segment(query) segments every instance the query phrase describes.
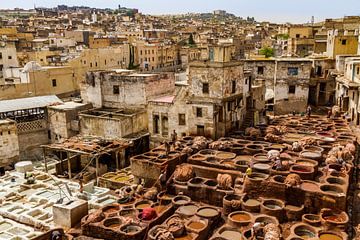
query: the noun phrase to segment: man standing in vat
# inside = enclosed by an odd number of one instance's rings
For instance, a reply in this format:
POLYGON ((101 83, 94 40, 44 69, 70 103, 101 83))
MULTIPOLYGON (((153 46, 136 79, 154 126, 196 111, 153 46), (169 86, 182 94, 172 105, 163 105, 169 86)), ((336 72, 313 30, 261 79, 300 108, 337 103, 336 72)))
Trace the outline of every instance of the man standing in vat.
POLYGON ((173 147, 174 151, 175 149, 175 144, 177 140, 177 133, 175 129, 174 129, 172 134, 171 135, 171 143, 173 147))

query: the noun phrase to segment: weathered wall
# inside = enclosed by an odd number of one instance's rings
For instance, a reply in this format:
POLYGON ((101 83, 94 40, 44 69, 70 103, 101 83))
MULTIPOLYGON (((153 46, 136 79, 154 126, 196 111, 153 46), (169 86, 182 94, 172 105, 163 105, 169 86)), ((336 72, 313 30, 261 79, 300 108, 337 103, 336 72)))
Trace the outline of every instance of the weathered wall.
POLYGON ((16 122, 9 120, 0 120, 0 167, 4 167, 9 165, 19 160, 19 144, 16 126, 16 122))
POLYGON ((100 117, 83 114, 80 114, 79 118, 80 120, 80 133, 84 135, 93 135, 102 137, 107 138, 120 138, 130 134, 139 132, 147 129, 148 124, 147 119, 147 115, 146 111, 142 111, 128 117, 121 117, 113 116, 112 118, 108 117, 100 117))

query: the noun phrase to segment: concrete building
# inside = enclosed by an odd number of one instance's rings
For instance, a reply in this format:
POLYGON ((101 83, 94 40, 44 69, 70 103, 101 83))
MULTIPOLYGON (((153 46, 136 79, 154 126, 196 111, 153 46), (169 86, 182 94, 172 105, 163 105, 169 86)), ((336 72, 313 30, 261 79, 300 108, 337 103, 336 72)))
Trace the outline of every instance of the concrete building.
POLYGON ((85 101, 92 103, 94 107, 105 107, 118 108, 134 106, 139 107, 144 107, 150 98, 161 96, 173 92, 175 84, 174 75, 170 73, 150 74, 144 74, 134 73, 133 71, 125 70, 114 70, 112 71, 105 71, 89 72, 81 94, 85 101))
MULTIPOLYGON (((16 123, 19 151, 19 156, 20 160, 24 160, 31 159, 29 160, 39 159, 42 153, 40 146, 44 144, 48 144, 50 140, 48 129, 47 112, 46 107, 48 106, 63 103, 60 99, 54 95, 45 96, 25 98, 10 100, 4 100, 0 101, 0 120, 9 119, 14 120, 16 123)), ((12 135, 15 132, 11 132, 12 135)))
POLYGON ((246 112, 246 102, 252 103, 250 92, 251 86, 251 81, 245 80, 243 62, 232 60, 231 47, 227 46, 213 46, 209 53, 210 59, 207 61, 195 61, 190 63, 188 69, 188 74, 189 78, 187 83, 178 84, 176 91, 166 96, 157 98, 150 100, 148 108, 149 128, 152 141, 159 142, 169 138, 172 131, 176 130, 179 135, 197 135, 209 137, 215 139, 224 136, 232 130, 239 129, 246 112))
POLYGON ((4 173, 4 168, 13 164, 19 160, 19 143, 17 131, 16 123, 14 120, 6 119, 2 119, 4 120, 0 120, 0 171, 4 173))
POLYGON ((76 135, 80 133, 79 120, 79 112, 91 108, 91 104, 87 104, 74 102, 66 102, 62 104, 47 107, 48 117, 48 122, 49 134, 52 142, 61 142, 76 135))
POLYGON ((307 59, 287 58, 278 58, 276 59, 258 59, 246 60, 245 63, 246 69, 252 69, 254 76, 254 81, 264 81, 266 90, 265 98, 270 110, 274 110, 274 114, 280 114, 289 113, 293 111, 300 112, 304 112, 308 103, 310 78, 312 70, 312 61, 307 59))
POLYGON ((9 72, 12 68, 16 68, 20 66, 19 65, 17 58, 17 51, 14 42, 3 40, 0 39, 0 84, 5 84, 7 78, 11 78, 11 76, 9 72))
POLYGON ((173 69, 179 63, 178 50, 175 44, 156 41, 147 41, 139 40, 134 43, 135 49, 134 57, 135 63, 143 71, 152 71, 162 69, 173 69))
POLYGON ((336 102, 342 111, 347 112, 347 116, 349 120, 353 122, 357 125, 360 125, 359 91, 360 85, 360 56, 356 57, 349 57, 345 59, 344 70, 343 74, 339 73, 336 79, 336 102))
POLYGON ((313 63, 310 83, 309 90, 309 98, 308 100, 309 104, 318 106, 321 105, 331 105, 335 103, 335 89, 336 85, 334 72, 335 70, 335 60, 324 57, 313 58, 313 63))
POLYGON ((12 83, 11 81, 4 85, 0 85, 0 100, 8 99, 21 98, 35 96, 43 96, 53 94, 62 97, 66 97, 77 94, 79 92, 79 88, 74 76, 73 68, 66 66, 50 66, 42 67, 35 63, 33 64, 30 62, 28 67, 21 69, 12 69, 11 74, 12 83))
POLYGON ((358 35, 348 33, 347 31, 341 30, 329 30, 328 33, 327 44, 327 48, 326 55, 331 58, 335 59, 337 55, 352 54, 357 54, 358 48, 358 35))
POLYGON ((147 133, 148 123, 147 115, 146 110, 142 109, 126 109, 104 108, 97 108, 84 111, 79 114, 80 128, 80 135, 91 135, 105 138, 110 139, 118 139, 126 137, 130 135, 136 134, 143 135, 147 133))

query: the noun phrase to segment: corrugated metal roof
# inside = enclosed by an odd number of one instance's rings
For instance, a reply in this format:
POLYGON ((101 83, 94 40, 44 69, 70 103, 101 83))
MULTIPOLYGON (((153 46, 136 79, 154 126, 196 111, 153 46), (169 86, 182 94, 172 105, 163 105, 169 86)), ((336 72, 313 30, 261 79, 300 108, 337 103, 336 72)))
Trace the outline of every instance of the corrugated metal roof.
POLYGON ((24 98, 9 100, 0 100, 0 112, 7 112, 19 110, 29 109, 48 106, 54 104, 64 103, 55 95, 47 95, 49 96, 44 96, 34 97, 24 98))

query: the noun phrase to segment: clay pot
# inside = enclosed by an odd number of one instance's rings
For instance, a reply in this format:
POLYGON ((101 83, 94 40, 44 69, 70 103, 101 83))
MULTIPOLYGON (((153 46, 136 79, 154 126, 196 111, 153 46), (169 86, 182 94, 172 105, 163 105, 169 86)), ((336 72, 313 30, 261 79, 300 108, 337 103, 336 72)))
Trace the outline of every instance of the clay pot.
POLYGON ((135 209, 136 209, 141 212, 144 209, 152 206, 153 204, 153 202, 149 200, 141 200, 135 203, 135 209))
POLYGON ((320 186, 320 190, 325 194, 337 197, 341 196, 345 196, 344 191, 341 187, 338 186, 333 184, 324 184, 320 186))
POLYGON ((278 226, 279 224, 279 222, 276 217, 271 216, 263 214, 259 214, 255 216, 254 222, 261 222, 265 224, 266 225, 270 223, 272 223, 278 226))
POLYGON ((231 213, 232 212, 241 210, 241 204, 242 196, 237 195, 233 194, 228 194, 230 195, 225 195, 223 199, 223 211, 224 215, 227 215, 231 213), (237 202, 239 203, 239 205, 235 204, 233 204, 237 202))
POLYGON ((204 220, 196 219, 191 219, 185 224, 185 228, 190 232, 194 232, 198 234, 199 234, 204 231, 207 227, 208 226, 208 222, 204 220))
POLYGON ((190 203, 179 207, 176 211, 177 214, 186 218, 187 218, 191 217, 195 215, 199 207, 197 205, 190 203))
POLYGON ((302 216, 302 220, 303 222, 313 226, 317 227, 321 225, 321 220, 319 215, 311 214, 305 214, 302 216))
POLYGON ((317 235, 318 234, 316 229, 313 227, 309 225, 302 223, 298 223, 300 224, 294 224, 296 225, 292 226, 290 231, 296 236, 305 239, 311 238, 315 238, 317 235))
POLYGON ((250 213, 242 211, 237 211, 230 214, 229 213, 228 219, 229 225, 235 227, 242 227, 247 226, 253 221, 253 217, 250 213))
POLYGON ((243 235, 242 234, 239 230, 238 228, 234 228, 227 226, 222 226, 217 232, 216 237, 221 237, 217 239, 224 239, 228 240, 237 239, 243 239, 243 235))
POLYGON ((102 224, 105 228, 116 229, 116 230, 121 226, 122 222, 121 218, 117 217, 118 218, 108 218, 103 221, 102 224))
POLYGON ((336 211, 332 209, 322 209, 320 214, 321 222, 326 225, 330 228, 336 228, 334 227, 340 228, 344 228, 349 221, 349 218, 346 212, 340 211, 336 211))
POLYGON ((341 185, 341 186, 346 185, 346 181, 342 178, 338 177, 328 177, 327 179, 326 177, 326 182, 330 184, 341 185))
POLYGON ((263 201, 260 206, 260 213, 265 214, 276 217, 281 223, 284 217, 284 209, 285 205, 283 201, 275 199, 267 199, 263 201))
POLYGON ((249 154, 255 154, 263 152, 264 148, 264 146, 263 145, 253 144, 249 144, 245 145, 245 151, 249 154))
POLYGON ((301 219, 304 212, 304 205, 301 205, 299 208, 298 206, 286 205, 285 208, 286 216, 289 222, 290 221, 297 221, 301 219))
POLYGON ((219 212, 218 209, 208 206, 210 207, 201 207, 197 210, 196 214, 199 218, 200 217, 208 219, 213 219, 219 216, 219 212))
POLYGON ((192 200, 188 197, 183 195, 179 195, 175 197, 172 200, 172 202, 175 208, 189 204, 191 201, 192 200))
POLYGON ((243 211, 252 212, 252 213, 256 213, 260 212, 260 208, 261 202, 260 200, 256 199, 249 198, 249 197, 245 195, 242 199, 241 206, 243 211))
POLYGON ((322 231, 318 233, 319 240, 344 240, 344 238, 342 234, 338 232, 332 231, 322 231))
POLYGON ((173 198, 176 196, 172 196, 166 193, 166 191, 161 191, 163 192, 158 193, 157 197, 158 201, 162 202, 161 203, 166 205, 171 203, 173 198))
POLYGON ((315 171, 313 167, 309 166, 301 165, 292 165, 290 168, 290 173, 294 173, 299 175, 300 176, 302 180, 313 180, 315 175, 315 171))
POLYGON ((305 150, 299 153, 301 154, 298 156, 305 158, 307 158, 315 160, 320 160, 322 156, 322 154, 320 152, 316 151, 309 151, 305 150))

